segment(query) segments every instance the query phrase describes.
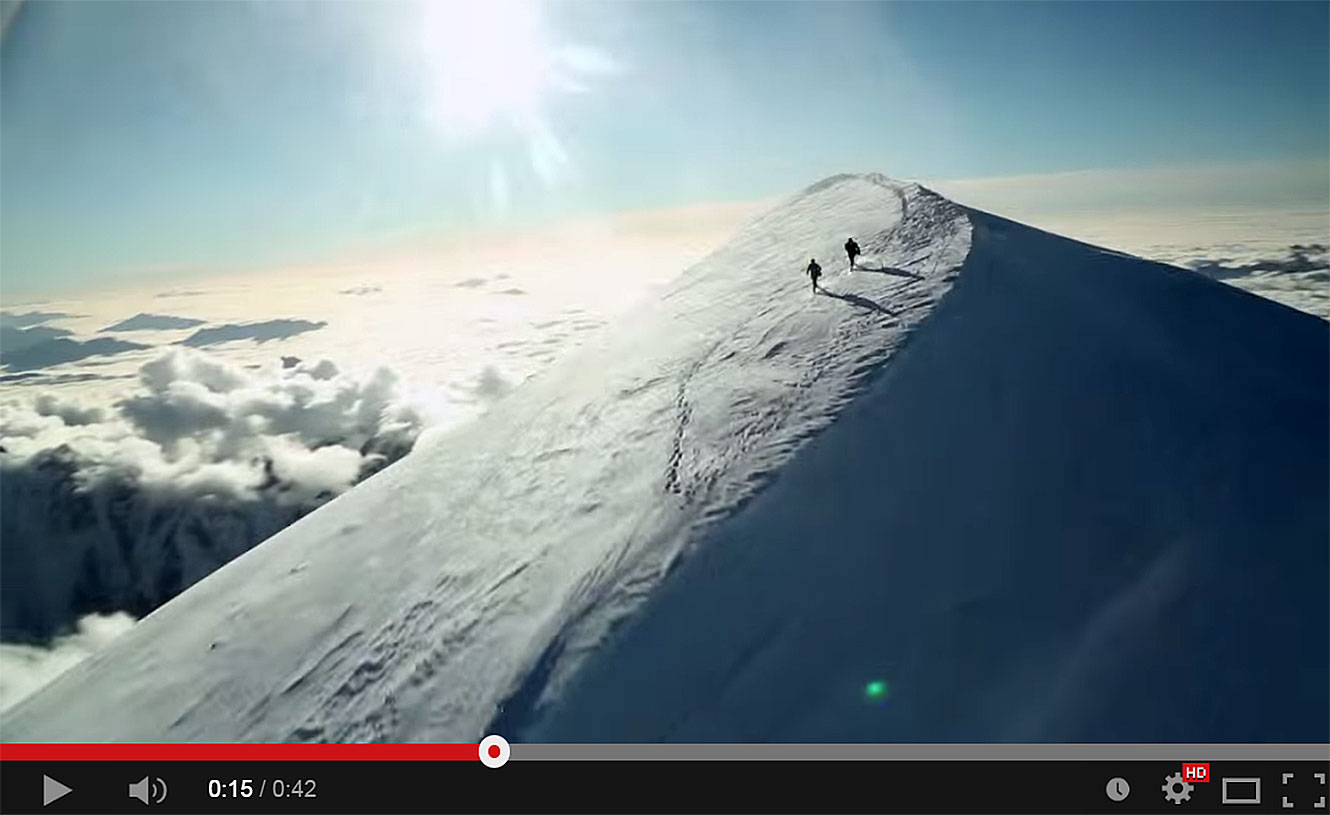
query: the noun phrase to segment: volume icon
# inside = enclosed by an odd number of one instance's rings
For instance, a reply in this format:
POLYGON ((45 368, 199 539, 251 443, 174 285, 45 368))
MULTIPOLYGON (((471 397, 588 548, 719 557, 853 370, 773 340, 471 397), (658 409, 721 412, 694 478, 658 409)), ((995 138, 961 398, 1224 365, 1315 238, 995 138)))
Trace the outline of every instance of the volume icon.
POLYGON ((136 782, 130 783, 128 787, 128 796, 139 800, 146 805, 163 802, 167 795, 167 784, 162 778, 146 776, 136 782))

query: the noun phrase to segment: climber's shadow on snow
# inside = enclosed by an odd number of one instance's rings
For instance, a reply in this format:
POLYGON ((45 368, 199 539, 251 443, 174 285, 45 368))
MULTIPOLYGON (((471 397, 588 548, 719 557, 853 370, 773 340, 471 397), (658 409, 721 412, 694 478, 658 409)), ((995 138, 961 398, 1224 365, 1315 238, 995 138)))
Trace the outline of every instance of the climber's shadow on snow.
POLYGON ((821 294, 850 303, 857 306, 891 316, 893 312, 874 301, 866 297, 854 294, 833 292, 826 289, 819 288, 818 290, 821 294))
POLYGON ((875 266, 857 265, 854 270, 876 273, 886 274, 918 280, 923 278, 923 276, 905 269, 887 266, 875 266))

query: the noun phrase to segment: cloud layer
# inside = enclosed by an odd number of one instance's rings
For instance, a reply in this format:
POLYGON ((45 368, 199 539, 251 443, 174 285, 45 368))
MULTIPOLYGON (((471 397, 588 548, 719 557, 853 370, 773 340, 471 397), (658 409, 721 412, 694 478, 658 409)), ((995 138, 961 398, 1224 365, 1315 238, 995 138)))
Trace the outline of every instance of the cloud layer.
POLYGON ((50 393, 0 403, 0 635, 5 640, 40 641, 67 629, 80 614, 123 610, 140 617, 219 566, 411 450, 424 423, 421 413, 402 399, 396 374, 383 367, 363 377, 344 374, 329 360, 249 371, 199 351, 176 347, 140 367, 138 390, 110 407, 87 406, 50 393))
POLYGON ((371 466, 376 448, 410 446, 420 429, 421 414, 397 402, 398 379, 385 367, 359 380, 342 374, 329 360, 257 372, 249 371, 200 352, 174 348, 140 367, 141 391, 117 403, 112 413, 95 420, 99 412, 46 393, 29 402, 15 400, 0 406, 0 438, 5 442, 7 466, 57 446, 67 446, 80 462, 80 484, 88 487, 102 480, 124 478, 166 494, 212 494, 234 498, 252 497, 270 472, 304 498, 329 490, 337 493, 356 481, 362 467, 371 466))
POLYGON ((134 619, 123 612, 107 615, 88 615, 79 620, 74 632, 58 638, 48 646, 0 643, 0 711, 5 710, 83 659, 104 647, 133 625, 134 619))

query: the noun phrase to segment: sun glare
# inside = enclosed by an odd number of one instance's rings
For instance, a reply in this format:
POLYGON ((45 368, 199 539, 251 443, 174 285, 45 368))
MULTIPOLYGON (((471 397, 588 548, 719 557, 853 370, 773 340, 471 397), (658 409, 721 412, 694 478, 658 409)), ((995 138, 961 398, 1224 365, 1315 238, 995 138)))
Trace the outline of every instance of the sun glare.
POLYGON ((591 48, 555 40, 541 0, 442 0, 422 3, 418 29, 425 115, 431 126, 451 143, 470 143, 490 151, 484 191, 491 210, 501 213, 508 210, 523 167, 548 189, 572 176, 572 156, 557 133, 551 109, 559 96, 589 92, 588 79, 616 72, 615 63, 607 56, 591 48))
POLYGON ((554 70, 552 51, 545 35, 541 10, 537 3, 514 0, 482 2, 458 2, 424 2, 420 35, 429 94, 430 115, 443 130, 465 136, 476 136, 491 128, 510 126, 525 130, 541 117, 544 104, 553 88, 554 70))
POLYGON ((613 72, 613 62, 591 49, 553 41, 540 0, 444 0, 437 3, 423 3, 419 34, 432 118, 450 133, 474 136, 494 128, 515 128, 527 133, 542 128, 552 98, 561 93, 579 93, 588 90, 582 79, 590 74, 613 72))

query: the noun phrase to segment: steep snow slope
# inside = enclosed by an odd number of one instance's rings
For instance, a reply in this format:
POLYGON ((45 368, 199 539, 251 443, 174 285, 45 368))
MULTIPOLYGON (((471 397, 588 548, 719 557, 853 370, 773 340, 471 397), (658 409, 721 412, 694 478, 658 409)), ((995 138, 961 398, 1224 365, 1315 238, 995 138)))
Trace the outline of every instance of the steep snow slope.
POLYGON ((880 380, 783 469, 774 486, 713 530, 701 548, 547 712, 521 720, 517 739, 561 741, 1320 741, 1327 739, 1327 549, 1330 543, 1327 472, 1327 325, 1259 298, 1194 283, 1187 273, 1095 250, 990 216, 974 214, 973 250, 956 288, 880 380), (892 690, 888 704, 866 704, 864 685, 881 677, 892 690))
POLYGON ((529 382, 472 425, 438 439, 204 579, 5 717, 5 740, 470 740, 495 729, 515 740, 1298 740, 1327 738, 1327 323, 1182 271, 1081 245, 970 210, 881 176, 839 176, 815 185, 755 223, 593 347, 529 382), (811 254, 828 270, 827 295, 812 296, 801 270, 811 254), (845 236, 857 236, 870 270, 841 274, 845 236), (868 705, 860 691, 873 678, 890 683, 889 701, 868 705))

